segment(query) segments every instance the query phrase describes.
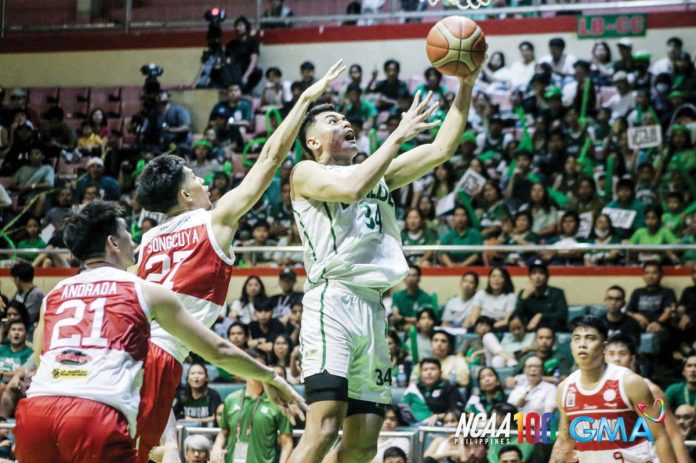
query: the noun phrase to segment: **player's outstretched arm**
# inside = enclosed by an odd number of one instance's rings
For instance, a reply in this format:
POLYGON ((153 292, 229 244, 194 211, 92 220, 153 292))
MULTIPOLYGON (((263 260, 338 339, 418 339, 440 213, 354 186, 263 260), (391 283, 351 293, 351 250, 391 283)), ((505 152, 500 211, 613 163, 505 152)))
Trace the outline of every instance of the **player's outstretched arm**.
POLYGON ((323 77, 303 92, 285 119, 265 143, 257 160, 238 187, 230 191, 221 197, 212 213, 213 226, 224 225, 235 228, 241 216, 245 214, 259 199, 271 183, 277 169, 283 161, 290 150, 297 136, 305 114, 311 104, 325 92, 331 82, 335 80, 345 69, 343 61, 339 60, 327 72, 323 77))
MULTIPOLYGON (((629 371, 625 373, 624 380, 625 390, 629 400, 633 405, 634 410, 639 416, 643 415, 637 407, 638 402, 652 405, 655 400, 646 382, 641 376, 629 371)), ((655 439, 654 444, 660 461, 677 461, 673 448, 663 423, 656 423, 650 420, 646 420, 651 432, 655 439)))
POLYGON ((385 174, 385 178, 389 187, 392 191, 410 183, 421 177, 453 156, 459 144, 461 135, 465 131, 472 97, 472 90, 481 68, 465 79, 461 79, 460 88, 435 138, 432 143, 419 146, 401 155, 392 162, 385 174))
POLYGON ((565 388, 565 381, 557 389, 557 405, 560 412, 560 421, 555 443, 549 460, 550 463, 566 463, 576 461, 574 458, 574 444, 569 432, 569 422, 567 414, 565 413, 563 401, 563 392, 565 388))
POLYGON ((368 194, 384 175, 387 169, 403 143, 413 138, 423 131, 434 127, 438 124, 426 122, 436 108, 435 106, 427 107, 431 97, 431 92, 421 101, 419 91, 408 111, 402 115, 402 119, 399 125, 375 153, 349 173, 331 170, 316 162, 310 161, 304 161, 295 166, 291 175, 291 182, 293 198, 297 200, 308 199, 313 199, 321 201, 352 203, 357 202, 368 194))
POLYGON ((197 353, 210 362, 236 375, 262 382, 270 399, 277 404, 293 423, 295 415, 303 419, 302 409, 306 407, 304 399, 270 368, 257 362, 233 344, 223 339, 192 317, 177 298, 174 293, 158 285, 143 281, 141 284, 146 301, 154 317, 164 329, 187 345, 191 350, 197 353))

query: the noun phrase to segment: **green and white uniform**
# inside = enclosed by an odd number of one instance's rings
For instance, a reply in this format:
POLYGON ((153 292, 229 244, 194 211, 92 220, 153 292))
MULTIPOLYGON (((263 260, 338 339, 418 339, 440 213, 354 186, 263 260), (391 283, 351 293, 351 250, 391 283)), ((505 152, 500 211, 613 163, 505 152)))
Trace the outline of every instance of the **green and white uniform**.
MULTIPOLYGON (((387 324, 385 310, 381 302, 382 293, 402 280, 408 272, 408 266, 401 248, 400 232, 396 221, 394 203, 385 180, 381 180, 366 197, 353 204, 324 202, 315 200, 293 201, 293 210, 296 217, 304 249, 304 262, 307 273, 300 339, 301 346, 303 378, 326 371, 333 375, 348 378, 349 398, 386 404, 391 402, 391 380, 390 359, 386 339, 387 324)), ((358 166, 323 166, 329 170, 354 171, 358 166)))

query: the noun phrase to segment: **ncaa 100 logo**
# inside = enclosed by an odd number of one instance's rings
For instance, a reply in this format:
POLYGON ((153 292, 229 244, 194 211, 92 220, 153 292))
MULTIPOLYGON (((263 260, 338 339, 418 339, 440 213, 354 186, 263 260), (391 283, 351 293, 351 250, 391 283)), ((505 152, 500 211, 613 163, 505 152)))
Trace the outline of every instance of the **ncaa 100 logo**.
POLYGON ((557 416, 553 413, 540 413, 535 412, 525 413, 519 412, 513 415, 508 414, 499 422, 495 413, 488 417, 485 413, 462 413, 455 435, 455 443, 467 444, 474 443, 494 443, 502 445, 510 444, 513 433, 512 419, 516 422, 517 443, 527 442, 533 444, 539 443, 550 444, 555 441, 557 429, 557 416))

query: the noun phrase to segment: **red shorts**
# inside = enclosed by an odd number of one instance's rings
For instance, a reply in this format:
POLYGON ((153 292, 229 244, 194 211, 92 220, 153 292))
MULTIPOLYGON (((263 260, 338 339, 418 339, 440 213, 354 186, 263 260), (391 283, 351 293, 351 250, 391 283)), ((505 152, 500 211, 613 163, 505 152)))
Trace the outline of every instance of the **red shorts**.
POLYGON ((147 356, 144 367, 143 383, 141 389, 141 398, 137 421, 137 434, 136 439, 140 438, 138 449, 138 461, 147 463, 149 451, 159 443, 171 412, 177 389, 181 381, 183 371, 182 366, 175 358, 158 346, 150 342, 147 356))
POLYGON ((17 407, 14 434, 16 438, 16 458, 23 463, 91 463, 95 462, 112 463, 137 463, 135 443, 129 433, 127 420, 121 412, 109 406, 92 400, 60 396, 41 396, 21 400, 17 407))

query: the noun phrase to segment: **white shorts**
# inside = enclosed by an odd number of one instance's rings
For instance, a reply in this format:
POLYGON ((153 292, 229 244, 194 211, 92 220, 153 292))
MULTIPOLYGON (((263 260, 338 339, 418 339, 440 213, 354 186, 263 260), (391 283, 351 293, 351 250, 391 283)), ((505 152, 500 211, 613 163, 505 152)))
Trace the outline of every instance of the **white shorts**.
POLYGON ((385 310, 378 292, 370 290, 364 294, 359 294, 336 282, 329 281, 310 290, 304 297, 300 339, 303 379, 326 371, 330 374, 348 379, 348 398, 357 400, 382 404, 391 404, 391 363, 386 338, 388 328, 385 310))

